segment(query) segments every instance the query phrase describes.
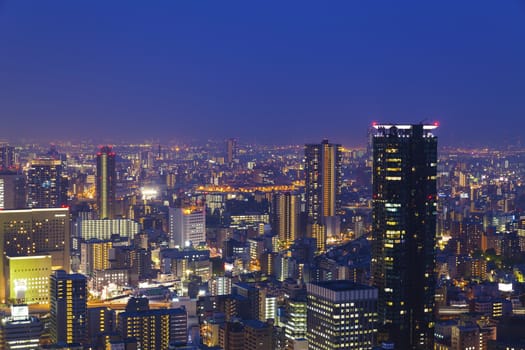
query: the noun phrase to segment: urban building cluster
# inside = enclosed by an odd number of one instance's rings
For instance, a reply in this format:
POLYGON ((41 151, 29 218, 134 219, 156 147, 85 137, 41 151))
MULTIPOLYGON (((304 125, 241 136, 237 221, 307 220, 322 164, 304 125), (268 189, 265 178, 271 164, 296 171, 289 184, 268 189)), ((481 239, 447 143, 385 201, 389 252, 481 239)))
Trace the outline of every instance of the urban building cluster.
POLYGON ((0 145, 0 298, 0 349, 262 349, 299 350, 357 349, 480 350, 525 349, 525 185, 525 151, 521 149, 489 150, 438 147, 437 124, 373 124, 369 131, 369 146, 349 149, 326 140, 302 146, 268 146, 241 144, 235 139, 198 145, 123 144, 97 147, 89 143, 65 143, 49 146, 4 143, 0 145))

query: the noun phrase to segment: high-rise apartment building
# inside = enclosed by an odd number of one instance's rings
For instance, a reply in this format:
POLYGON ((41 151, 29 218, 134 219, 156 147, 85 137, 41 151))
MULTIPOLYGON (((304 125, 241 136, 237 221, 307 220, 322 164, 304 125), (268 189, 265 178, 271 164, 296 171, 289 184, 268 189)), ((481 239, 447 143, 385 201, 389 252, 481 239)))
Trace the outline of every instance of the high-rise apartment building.
POLYGON ((115 153, 110 146, 105 146, 100 148, 99 152, 97 154, 97 166, 96 189, 97 206, 100 219, 113 219, 115 215, 116 189, 116 178, 115 153))
POLYGON ((307 325, 308 349, 313 350, 342 349, 352 350, 372 349, 377 331, 376 325, 377 319, 377 304, 378 292, 375 288, 343 280, 322 282, 312 283, 307 283, 307 325))
POLYGON ((176 208, 169 208, 169 229, 171 245, 174 247, 187 247, 191 245, 196 246, 206 241, 206 210, 204 206, 190 206, 192 207, 176 208))
MULTIPOLYGON (((53 270, 63 269, 69 271, 70 269, 70 233, 69 208, 51 208, 45 209, 5 210, 0 212, 0 251, 4 254, 0 259, 0 271, 4 271, 7 264, 7 259, 15 257, 27 257, 47 255, 51 255, 51 266, 53 270)), ((5 302, 10 285, 8 283, 14 283, 14 281, 7 282, 5 273, 0 273, 0 301, 5 302)))
POLYGON ((274 195, 272 209, 273 225, 274 232, 276 232, 279 238, 279 240, 283 246, 288 247, 299 237, 300 223, 300 200, 299 196, 293 193, 288 192, 286 193, 279 193, 274 195))
POLYGON ((80 247, 81 255, 80 268, 80 272, 88 276, 91 276, 95 270, 105 270, 110 268, 110 251, 113 245, 112 241, 106 240, 90 239, 90 240, 81 242, 80 247))
POLYGON ((305 145, 306 202, 306 208, 308 219, 308 230, 309 236, 317 239, 318 250, 324 251, 327 237, 338 234, 340 229, 338 213, 341 204, 340 199, 342 180, 342 170, 341 166, 342 158, 340 145, 328 143, 328 140, 323 140, 321 144, 309 144, 305 145))
POLYGON ((148 300, 145 298, 130 298, 125 312, 120 313, 118 327, 120 335, 124 338, 136 338, 139 348, 145 350, 164 349, 168 349, 169 345, 173 343, 185 345, 187 343, 188 335, 187 313, 184 307, 167 309, 149 309, 148 300))
POLYGON ((63 168, 63 164, 61 160, 50 158, 39 158, 31 161, 30 167, 27 172, 28 206, 31 208, 53 208, 62 207, 67 205, 67 193, 68 179, 62 174, 63 168))
POLYGON ((433 349, 435 278, 434 274, 435 256, 436 214, 436 188, 437 138, 432 132, 437 125, 374 125, 372 132, 373 164, 373 230, 374 244, 372 260, 372 269, 374 285, 379 289, 379 301, 378 306, 380 323, 397 349, 433 349))
POLYGON ((85 342, 87 338, 87 281, 85 276, 81 274, 69 274, 62 270, 56 270, 50 277, 50 333, 52 341, 56 343, 60 342, 68 344, 81 343, 85 342))

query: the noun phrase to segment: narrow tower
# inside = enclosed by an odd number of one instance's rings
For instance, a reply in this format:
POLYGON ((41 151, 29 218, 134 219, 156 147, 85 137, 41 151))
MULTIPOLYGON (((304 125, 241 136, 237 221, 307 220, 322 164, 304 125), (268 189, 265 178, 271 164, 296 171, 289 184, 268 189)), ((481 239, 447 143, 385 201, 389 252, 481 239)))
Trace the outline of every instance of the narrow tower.
POLYGON ((374 284, 379 290, 378 310, 381 327, 395 344, 396 349, 433 349, 435 276, 436 190, 437 138, 431 133, 438 125, 420 125, 374 125, 372 138, 373 156, 373 223, 374 249, 372 261, 372 269, 374 284))
POLYGON ((106 218, 113 219, 115 215, 116 181, 115 154, 110 146, 103 146, 97 154, 97 182, 96 186, 97 198, 97 205, 99 214, 99 218, 104 219, 106 218))
POLYGON ((308 229, 309 236, 317 239, 317 246, 319 251, 324 251, 327 237, 338 234, 340 230, 339 216, 337 216, 341 204, 340 199, 342 180, 341 171, 341 146, 337 144, 330 144, 327 140, 323 140, 321 144, 305 144, 306 203, 306 207, 308 218, 308 229))

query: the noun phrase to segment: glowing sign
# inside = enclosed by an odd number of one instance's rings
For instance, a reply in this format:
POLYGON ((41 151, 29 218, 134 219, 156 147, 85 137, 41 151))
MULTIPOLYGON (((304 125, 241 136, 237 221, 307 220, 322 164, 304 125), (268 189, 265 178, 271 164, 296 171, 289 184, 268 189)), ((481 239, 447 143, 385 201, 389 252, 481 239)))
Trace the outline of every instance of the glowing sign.
POLYGON ((502 292, 511 292, 513 291, 513 287, 512 283, 498 283, 498 290, 502 292))

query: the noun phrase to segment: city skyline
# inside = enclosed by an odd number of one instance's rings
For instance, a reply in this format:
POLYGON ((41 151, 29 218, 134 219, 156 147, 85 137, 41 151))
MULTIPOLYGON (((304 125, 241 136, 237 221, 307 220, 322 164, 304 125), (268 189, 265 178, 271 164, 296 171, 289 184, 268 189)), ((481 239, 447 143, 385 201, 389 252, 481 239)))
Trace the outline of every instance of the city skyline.
POLYGON ((525 349, 525 102, 525 44, 525 0, 456 2, 386 1, 186 1, 160 0, 153 2, 0 0, 0 197, 0 349, 223 350, 466 350, 525 349))
POLYGON ((338 2, 322 7, 309 2, 294 3, 232 4, 163 2, 147 7, 137 2, 126 2, 126 6, 97 1, 85 5, 66 2, 41 3, 26 1, 2 1, 0 8, 0 64, 2 119, 9 120, 0 136, 12 142, 22 138, 50 141, 91 137, 101 141, 129 139, 187 140, 236 137, 261 144, 306 143, 326 138, 345 145, 358 145, 366 142, 366 128, 374 121, 413 124, 438 120, 443 127, 439 135, 441 145, 489 145, 524 142, 520 130, 525 126, 523 92, 525 48, 517 44, 525 32, 525 5, 515 0, 494 6, 492 2, 423 4, 406 1, 391 3, 383 1, 374 4, 338 2))

